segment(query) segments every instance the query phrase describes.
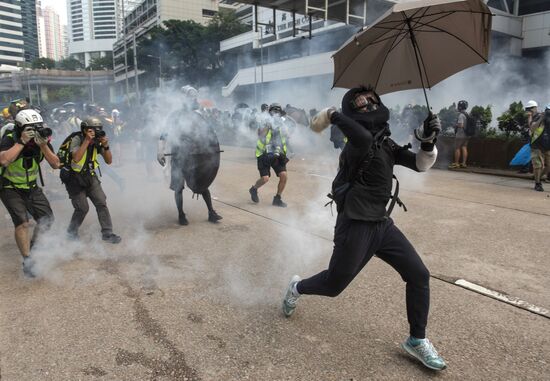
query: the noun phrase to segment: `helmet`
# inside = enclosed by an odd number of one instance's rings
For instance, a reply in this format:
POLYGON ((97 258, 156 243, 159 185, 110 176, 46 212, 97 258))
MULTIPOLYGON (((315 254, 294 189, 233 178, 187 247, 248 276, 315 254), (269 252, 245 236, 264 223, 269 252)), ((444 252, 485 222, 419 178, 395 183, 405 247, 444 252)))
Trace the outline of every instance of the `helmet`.
POLYGON ((15 118, 15 122, 16 126, 21 127, 28 125, 42 124, 43 120, 42 116, 36 111, 32 109, 25 109, 27 110, 22 110, 18 112, 15 118))
POLYGON ((8 119, 10 117, 10 113, 9 112, 8 107, 7 107, 2 110, 2 115, 4 119, 8 119))
POLYGON ((270 114, 274 112, 277 112, 282 115, 283 113, 283 111, 281 105, 278 103, 272 103, 269 107, 268 111, 269 111, 270 114))
POLYGON ((103 128, 101 120, 97 117, 88 117, 81 122, 81 132, 85 132, 86 129, 93 128, 101 129, 103 128))
POLYGON ((8 107, 8 111, 14 119, 15 117, 19 111, 30 108, 28 102, 24 99, 19 99, 11 101, 10 106, 8 107))
POLYGON ((468 107, 468 102, 464 100, 462 100, 458 102, 457 109, 460 110, 466 110, 468 107))
POLYGON ((525 109, 534 108, 534 107, 538 107, 538 106, 537 102, 533 100, 530 100, 526 103, 525 108, 525 109))
POLYGON ((264 102, 261 106, 261 111, 263 112, 268 110, 269 106, 265 103, 264 102))
POLYGON ((198 90, 193 87, 189 85, 188 85, 181 87, 181 90, 185 96, 189 97, 190 98, 194 98, 198 97, 198 90))

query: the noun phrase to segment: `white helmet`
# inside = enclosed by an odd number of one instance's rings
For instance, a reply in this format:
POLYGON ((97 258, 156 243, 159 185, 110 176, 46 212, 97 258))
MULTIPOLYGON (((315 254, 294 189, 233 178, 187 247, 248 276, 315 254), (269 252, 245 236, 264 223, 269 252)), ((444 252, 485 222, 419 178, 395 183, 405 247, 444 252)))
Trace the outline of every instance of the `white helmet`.
POLYGON ((18 112, 15 118, 15 122, 17 125, 21 127, 30 124, 41 124, 43 123, 43 119, 41 115, 36 111, 32 109, 26 109, 18 112))
POLYGON ((198 90, 193 87, 189 85, 188 85, 181 87, 181 92, 182 90, 183 94, 187 96, 187 97, 194 98, 198 97, 198 90))
POLYGON ((538 107, 538 106, 537 102, 533 100, 529 100, 525 106, 525 109, 533 108, 534 107, 538 107))

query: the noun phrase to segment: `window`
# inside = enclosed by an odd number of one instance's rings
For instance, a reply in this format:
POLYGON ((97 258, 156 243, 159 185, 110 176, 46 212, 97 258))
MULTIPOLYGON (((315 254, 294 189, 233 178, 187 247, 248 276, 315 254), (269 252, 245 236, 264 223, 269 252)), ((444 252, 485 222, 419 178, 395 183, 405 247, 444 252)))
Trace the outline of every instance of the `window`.
POLYGON ((203 9, 202 8, 202 13, 203 17, 211 17, 215 16, 217 12, 215 10, 203 9))

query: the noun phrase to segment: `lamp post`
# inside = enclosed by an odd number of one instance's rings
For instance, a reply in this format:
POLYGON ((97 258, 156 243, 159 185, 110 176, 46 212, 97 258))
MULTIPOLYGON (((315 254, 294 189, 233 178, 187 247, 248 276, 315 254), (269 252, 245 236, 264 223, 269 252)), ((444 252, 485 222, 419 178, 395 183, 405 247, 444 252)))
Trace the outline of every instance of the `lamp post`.
POLYGON ((32 69, 28 68, 24 68, 27 85, 27 88, 29 101, 32 105, 31 89, 30 86, 30 76, 29 71, 32 69))
POLYGON ((128 71, 127 46, 126 35, 125 14, 125 0, 121 0, 122 8, 122 32, 124 44, 124 58, 125 74, 125 78, 126 96, 127 102, 129 99, 129 88, 128 71))
POLYGON ((161 56, 156 56, 148 54, 147 57, 154 58, 158 59, 159 61, 159 87, 161 90, 162 86, 162 60, 161 56))
POLYGON ((263 60, 264 62, 263 55, 263 39, 264 29, 263 25, 259 25, 260 31, 259 43, 260 45, 260 96, 262 103, 263 101, 263 89, 264 79, 263 60))
POLYGON ((133 32, 133 51, 134 71, 135 85, 138 104, 140 104, 140 94, 139 85, 137 55, 136 32, 136 29, 133 32))
POLYGON ((94 94, 93 77, 93 72, 91 64, 90 67, 90 80, 91 98, 91 103, 94 103, 94 94))

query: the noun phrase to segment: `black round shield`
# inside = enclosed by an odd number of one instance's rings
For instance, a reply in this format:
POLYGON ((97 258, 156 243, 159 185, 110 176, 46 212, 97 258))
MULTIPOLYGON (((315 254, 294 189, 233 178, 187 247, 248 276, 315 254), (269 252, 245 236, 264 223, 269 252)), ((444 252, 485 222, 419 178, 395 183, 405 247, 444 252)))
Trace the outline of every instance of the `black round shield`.
POLYGON ((196 114, 191 117, 192 123, 191 128, 183 131, 179 139, 180 143, 172 148, 172 153, 173 157, 177 157, 177 165, 181 166, 182 173, 188 187, 195 193, 199 194, 205 192, 213 182, 217 175, 220 164, 220 148, 218 139, 216 134, 212 127, 199 115, 196 114))

